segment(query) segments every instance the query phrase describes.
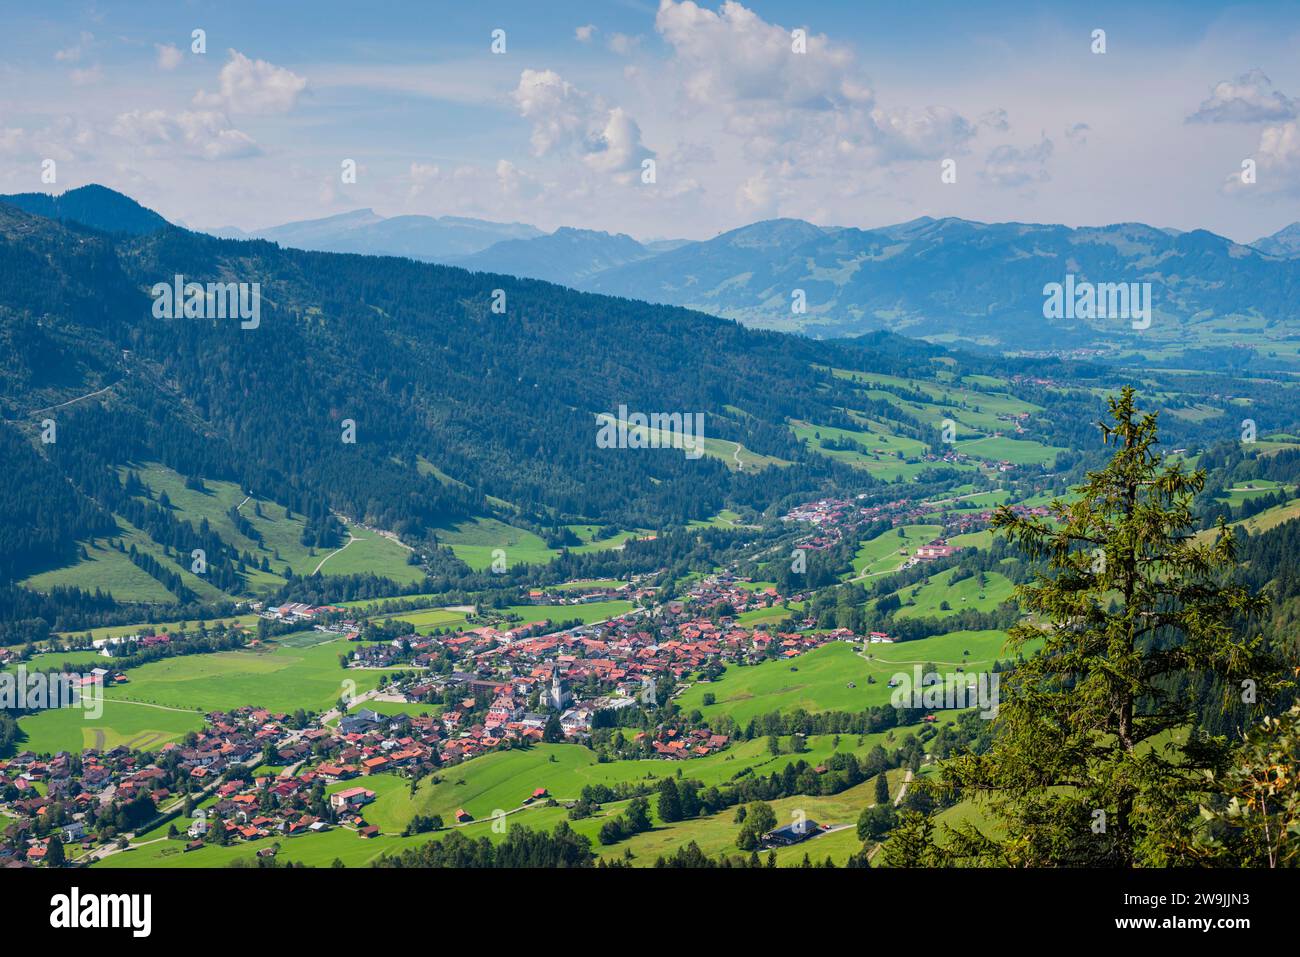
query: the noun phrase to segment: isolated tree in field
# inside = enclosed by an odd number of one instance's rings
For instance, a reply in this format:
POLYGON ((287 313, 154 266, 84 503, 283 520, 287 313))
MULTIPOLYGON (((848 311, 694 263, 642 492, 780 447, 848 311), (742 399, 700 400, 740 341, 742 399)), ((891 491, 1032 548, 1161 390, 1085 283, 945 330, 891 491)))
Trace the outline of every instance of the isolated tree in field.
POLYGON ((896 821, 893 806, 887 801, 864 809, 860 814, 857 824, 857 838, 865 843, 879 839, 893 827, 896 821))
POLYGON ((1180 747, 1173 742, 1194 720, 1186 685, 1194 677, 1218 679, 1225 693, 1263 702, 1280 681, 1279 664, 1263 651, 1262 637, 1233 634, 1267 608, 1267 600, 1231 581, 1237 542, 1222 520, 1207 539, 1195 538, 1191 499, 1204 488, 1204 471, 1186 473, 1180 462, 1168 467, 1156 450, 1157 418, 1137 412, 1131 387, 1109 402, 1111 423, 1101 423, 1103 440, 1117 447, 1106 469, 1089 474, 1074 503, 1052 502, 1053 522, 1000 507, 993 522, 1033 560, 1046 561, 1047 571, 1016 591, 1027 618, 1009 630, 1009 647, 1027 657, 1002 683, 997 738, 988 754, 959 756, 946 766, 942 785, 986 802, 1002 826, 996 834, 968 824, 955 830, 945 845, 948 858, 992 866, 1160 866, 1186 860, 1203 824, 1197 810, 1210 771, 1227 766, 1229 743, 1195 733, 1180 747))
POLYGON ((775 828, 777 823, 775 813, 770 804, 763 801, 757 801, 749 803, 744 821, 737 838, 737 846, 743 850, 756 850, 760 844, 762 836, 775 828))

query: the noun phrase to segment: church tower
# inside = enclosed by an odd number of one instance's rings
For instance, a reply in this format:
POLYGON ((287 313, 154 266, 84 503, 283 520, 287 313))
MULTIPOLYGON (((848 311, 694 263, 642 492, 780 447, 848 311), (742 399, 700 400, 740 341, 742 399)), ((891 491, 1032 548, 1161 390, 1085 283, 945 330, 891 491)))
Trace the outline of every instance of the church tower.
POLYGON ((553 709, 558 711, 563 709, 569 697, 564 688, 563 680, 560 675, 560 671, 557 666, 552 673, 552 682, 548 702, 553 709))

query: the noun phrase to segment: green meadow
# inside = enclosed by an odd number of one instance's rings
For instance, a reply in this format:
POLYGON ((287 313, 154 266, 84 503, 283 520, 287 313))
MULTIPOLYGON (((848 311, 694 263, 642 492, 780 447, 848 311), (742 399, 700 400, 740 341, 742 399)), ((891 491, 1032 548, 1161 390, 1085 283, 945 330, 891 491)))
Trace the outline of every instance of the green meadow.
POLYGON ((994 532, 990 528, 981 531, 957 535, 948 539, 948 544, 961 548, 973 548, 986 550, 993 544, 994 532))
POLYGON ((491 567, 497 550, 502 550, 507 567, 523 564, 546 564, 559 555, 559 550, 550 549, 540 537, 529 531, 511 526, 493 518, 475 518, 437 530, 440 543, 448 546, 459 559, 478 572, 491 567))
MULTIPOLYGON (((404 583, 421 580, 425 572, 407 562, 409 550, 400 543, 368 529, 345 525, 349 538, 339 549, 314 550, 300 544, 306 520, 276 503, 247 494, 232 482, 204 480, 202 489, 187 488, 184 476, 158 463, 140 463, 131 467, 158 503, 165 497, 175 517, 197 527, 204 521, 230 546, 252 555, 257 564, 266 559, 271 571, 250 566, 246 575, 247 595, 263 594, 284 585, 282 574, 287 566, 297 575, 374 573, 404 583), (243 534, 230 516, 232 508, 254 528, 257 538, 243 534)), ((187 587, 205 601, 219 601, 230 597, 190 570, 189 559, 171 555, 145 533, 120 517, 116 519, 124 552, 110 546, 107 537, 81 542, 86 556, 69 565, 29 577, 21 584, 41 592, 63 585, 111 592, 118 601, 158 604, 174 603, 177 596, 131 562, 127 553, 132 546, 179 574, 187 587)), ((124 477, 128 469, 120 468, 119 475, 124 477)))
POLYGON ((1017 465, 1050 465, 1063 449, 1030 440, 1013 439, 1002 435, 968 440, 959 440, 955 446, 957 450, 971 456, 996 462, 1007 461, 1017 465))
MULTIPOLYGON (((86 670, 97 667, 111 667, 111 659, 101 655, 95 650, 70 651, 39 653, 21 664, 29 671, 34 671, 55 668, 66 671, 73 670, 86 670)), ((17 664, 0 665, 0 671, 16 669, 17 664)))
POLYGON ((168 658, 129 671, 130 683, 107 690, 107 696, 208 712, 253 704, 275 711, 291 712, 299 708, 318 711, 328 710, 340 696, 344 679, 355 681, 359 693, 375 687, 381 671, 340 668, 338 656, 348 650, 345 642, 336 639, 301 648, 285 644, 269 644, 250 649, 168 658))
POLYGON ((382 671, 340 668, 337 657, 348 649, 345 643, 308 630, 252 649, 165 658, 127 671, 129 683, 105 689, 104 713, 98 720, 88 720, 81 708, 47 711, 24 718, 19 725, 27 736, 27 748, 39 751, 77 750, 133 742, 135 747, 151 750, 202 726, 202 713, 244 706, 260 706, 275 711, 328 711, 345 689, 343 681, 355 682, 355 693, 375 688, 382 671))
POLYGON ((795 420, 788 425, 791 431, 811 449, 821 454, 866 470, 879 477, 894 480, 907 470, 905 466, 918 464, 905 460, 918 458, 927 452, 926 446, 919 441, 894 434, 876 422, 863 418, 863 430, 855 430, 819 425, 795 420), (827 440, 855 443, 865 450, 827 448, 822 443, 827 440))
POLYGON ((787 713, 799 707, 811 713, 822 711, 857 711, 889 703, 891 691, 887 684, 893 674, 914 664, 934 663, 940 667, 962 667, 971 672, 988 670, 996 659, 1010 656, 1002 651, 1005 634, 999 631, 962 631, 908 642, 870 644, 860 653, 861 646, 835 641, 791 659, 778 659, 751 666, 732 666, 715 682, 696 682, 676 699, 686 713, 698 709, 707 717, 725 713, 741 724, 760 715, 777 711, 787 713), (714 704, 704 705, 704 694, 713 694, 714 704))
POLYGON ((1267 480, 1251 479, 1239 483, 1227 489, 1215 496, 1217 500, 1236 506, 1257 497, 1268 494, 1273 494, 1280 488, 1284 487, 1281 483, 1267 480))
POLYGON ((203 716, 197 712, 183 709, 167 709, 107 699, 103 703, 103 714, 96 720, 89 719, 85 710, 78 708, 48 710, 21 718, 18 726, 25 738, 17 747, 39 753, 78 752, 89 747, 103 751, 122 745, 138 750, 152 751, 203 727, 203 716))
POLYGON ((176 599, 162 584, 131 562, 127 554, 109 546, 108 539, 100 538, 81 543, 88 557, 66 566, 32 576, 19 583, 23 586, 39 592, 48 592, 57 587, 78 587, 89 591, 100 590, 111 593, 118 601, 149 603, 173 603, 176 599))
POLYGON ((895 571, 904 563, 917 546, 928 543, 942 534, 943 526, 926 524, 922 525, 908 525, 887 531, 865 543, 861 544, 853 560, 854 577, 862 577, 895 571))
POLYGON ((595 580, 573 581, 548 587, 554 591, 573 591, 580 592, 595 589, 615 589, 627 583, 612 579, 599 579, 595 580))
POLYGON ((742 515, 730 509, 722 509, 706 520, 693 520, 689 523, 689 527, 696 528, 704 527, 733 528, 742 524, 742 515))
POLYGON ((466 613, 443 608, 432 608, 408 612, 396 612, 383 616, 384 620, 406 621, 418 634, 427 634, 437 629, 459 629, 466 625, 466 613))
MULTIPOLYGON (((721 460, 732 470, 760 470, 769 466, 791 464, 785 460, 755 452, 734 441, 705 436, 699 449, 703 455, 721 460)), ((668 430, 662 430, 644 426, 628 426, 627 430, 629 438, 640 436, 641 440, 655 443, 655 447, 646 449, 647 454, 686 454, 683 444, 687 437, 668 430)), ((608 413, 598 413, 595 417, 600 424, 615 422, 614 417, 608 413)))
POLYGON ((602 539, 597 537, 600 527, 593 525, 569 525, 565 526, 581 540, 581 544, 574 546, 568 546, 567 551, 574 554, 584 554, 622 548, 630 540, 635 540, 649 533, 645 530, 622 530, 602 539))
POLYGON ((425 576, 423 569, 408 562, 410 550, 389 538, 371 530, 348 526, 350 537, 339 549, 326 552, 317 551, 321 558, 312 570, 324 575, 346 575, 370 573, 395 580, 403 584, 422 580, 425 576))
POLYGON ((991 611, 998 605, 1012 597, 1012 583, 1004 576, 995 572, 985 573, 986 586, 981 588, 978 574, 950 583, 957 570, 950 569, 932 577, 929 581, 906 587, 895 593, 903 604, 895 614, 896 618, 943 617, 965 610, 991 611), (944 611, 940 605, 946 601, 950 607, 944 611))
POLYGON ((620 616, 633 608, 632 602, 620 599, 609 600, 568 605, 518 605, 492 611, 518 617, 524 624, 545 621, 554 622, 576 620, 586 624, 620 616))
POLYGON ((796 614, 804 608, 807 603, 801 602, 791 602, 788 609, 778 604, 770 607, 751 610, 738 615, 736 619, 736 624, 746 627, 752 627, 760 625, 772 626, 784 620, 792 614, 796 614))

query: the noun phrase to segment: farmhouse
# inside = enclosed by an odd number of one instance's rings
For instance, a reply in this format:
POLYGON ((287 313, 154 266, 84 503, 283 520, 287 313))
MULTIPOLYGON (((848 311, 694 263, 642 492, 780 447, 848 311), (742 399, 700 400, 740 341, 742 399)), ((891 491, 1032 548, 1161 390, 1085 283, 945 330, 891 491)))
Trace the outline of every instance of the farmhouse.
POLYGON ((330 800, 331 807, 338 811, 354 809, 369 803, 375 799, 375 792, 363 787, 354 787, 343 790, 331 795, 330 800))
POLYGON ((765 845, 771 847, 789 846, 806 840, 821 831, 821 827, 814 821, 808 819, 801 821, 796 821, 784 827, 772 831, 765 835, 763 839, 765 845))
POLYGON ((937 539, 928 544, 917 547, 915 557, 919 560, 930 560, 949 557, 958 551, 957 547, 946 544, 942 539, 937 539))

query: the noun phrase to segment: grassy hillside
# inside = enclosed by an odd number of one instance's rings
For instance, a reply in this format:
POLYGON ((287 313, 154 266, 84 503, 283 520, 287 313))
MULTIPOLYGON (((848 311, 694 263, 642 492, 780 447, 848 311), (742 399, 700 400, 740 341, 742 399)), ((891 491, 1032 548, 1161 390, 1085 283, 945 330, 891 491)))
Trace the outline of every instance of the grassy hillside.
POLYGON ((717 681, 695 683, 676 699, 685 712, 699 708, 707 717, 724 713, 742 723, 767 712, 788 712, 798 708, 811 712, 835 710, 856 711, 890 702, 889 678, 898 671, 908 671, 913 664, 962 667, 971 672, 986 670, 1000 657, 1008 657, 1001 651, 1006 636, 1000 631, 962 631, 910 642, 871 644, 862 652, 858 646, 842 642, 831 643, 790 660, 781 659, 745 667, 732 667, 717 681), (716 703, 704 705, 704 694, 713 694, 716 703))

